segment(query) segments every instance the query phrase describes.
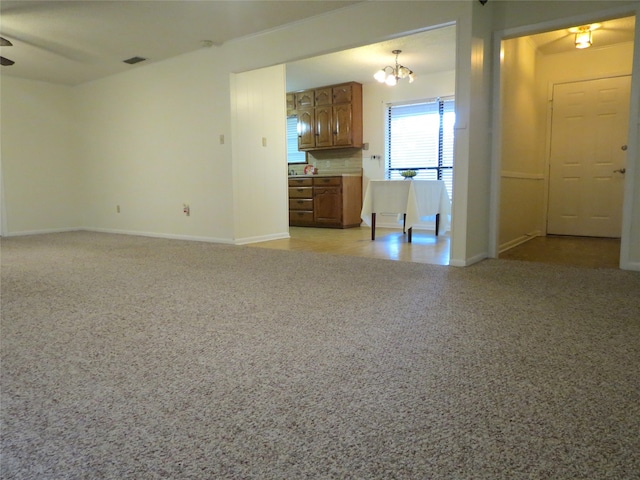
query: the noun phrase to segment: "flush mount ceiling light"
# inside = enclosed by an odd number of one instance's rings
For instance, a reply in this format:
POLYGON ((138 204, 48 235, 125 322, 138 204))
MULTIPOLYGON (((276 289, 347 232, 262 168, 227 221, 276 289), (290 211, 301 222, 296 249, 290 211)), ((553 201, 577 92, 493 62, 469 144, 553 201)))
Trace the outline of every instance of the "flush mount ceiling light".
POLYGON ((387 66, 381 69, 374 74, 374 78, 379 82, 392 86, 396 85, 399 79, 408 78, 410 83, 413 83, 415 76, 414 72, 408 68, 399 64, 398 61, 398 55, 403 51, 399 50, 393 50, 392 53, 395 54, 395 66, 387 66))
POLYGON ((589 25, 585 25, 569 29, 570 33, 575 33, 575 45, 577 49, 584 49, 590 47, 593 43, 592 35, 592 31, 600 27, 600 24, 593 24, 589 25))

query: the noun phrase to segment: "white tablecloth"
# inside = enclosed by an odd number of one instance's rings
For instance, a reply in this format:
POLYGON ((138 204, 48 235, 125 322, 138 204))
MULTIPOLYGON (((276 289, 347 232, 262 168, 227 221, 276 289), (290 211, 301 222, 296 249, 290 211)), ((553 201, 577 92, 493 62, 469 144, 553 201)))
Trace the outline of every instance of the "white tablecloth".
POLYGON ((411 228, 421 223, 428 218, 440 213, 439 231, 445 232, 448 228, 451 204, 444 181, 438 180, 371 180, 368 185, 363 202, 363 207, 361 213, 361 218, 367 225, 371 226, 371 214, 399 214, 399 223, 403 222, 402 216, 406 213, 406 227, 411 228))

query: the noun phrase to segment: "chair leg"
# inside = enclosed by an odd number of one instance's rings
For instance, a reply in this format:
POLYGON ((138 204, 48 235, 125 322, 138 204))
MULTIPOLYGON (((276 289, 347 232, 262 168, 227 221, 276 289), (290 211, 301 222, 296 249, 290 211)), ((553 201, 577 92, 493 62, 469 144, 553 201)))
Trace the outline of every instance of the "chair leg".
POLYGON ((372 241, 375 240, 375 234, 376 218, 376 214, 375 212, 371 214, 371 239, 372 241))
POLYGON ((406 233, 406 213, 404 213, 403 216, 403 234, 406 233))
POLYGON ((412 241, 412 228, 411 226, 408 230, 408 243, 411 243, 412 241))
POLYGON ((438 236, 439 232, 440 214, 438 213, 435 218, 435 236, 438 236))

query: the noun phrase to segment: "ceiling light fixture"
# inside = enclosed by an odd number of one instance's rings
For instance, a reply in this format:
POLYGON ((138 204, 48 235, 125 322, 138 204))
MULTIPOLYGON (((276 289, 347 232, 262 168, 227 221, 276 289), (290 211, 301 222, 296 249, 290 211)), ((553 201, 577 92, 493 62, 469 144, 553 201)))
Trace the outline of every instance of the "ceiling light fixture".
POLYGON ((399 79, 408 78, 410 83, 413 83, 415 76, 414 72, 408 68, 399 64, 398 61, 398 55, 403 51, 399 50, 393 50, 392 53, 395 54, 395 66, 387 66, 381 69, 374 74, 374 78, 381 83, 385 83, 390 86, 396 85, 399 79))
POLYGON ((592 46, 592 34, 591 30, 587 27, 583 27, 575 34, 575 44, 577 49, 584 49, 592 46))
POLYGON ((595 23, 597 24, 593 24, 570 28, 569 32, 575 34, 575 47, 578 49, 583 49, 588 48, 593 45, 592 31, 600 27, 602 25, 595 23))

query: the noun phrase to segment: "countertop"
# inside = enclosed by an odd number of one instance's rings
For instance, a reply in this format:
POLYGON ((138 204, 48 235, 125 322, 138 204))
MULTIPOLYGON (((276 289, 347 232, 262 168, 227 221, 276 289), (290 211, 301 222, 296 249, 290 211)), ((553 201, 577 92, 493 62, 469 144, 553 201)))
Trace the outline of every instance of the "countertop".
POLYGON ((363 175, 360 173, 319 173, 317 174, 312 174, 288 175, 288 178, 302 178, 325 177, 335 177, 339 176, 343 177, 347 176, 360 177, 363 175))

